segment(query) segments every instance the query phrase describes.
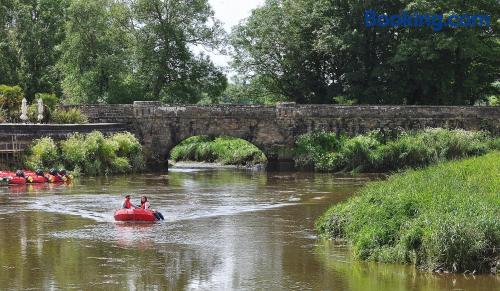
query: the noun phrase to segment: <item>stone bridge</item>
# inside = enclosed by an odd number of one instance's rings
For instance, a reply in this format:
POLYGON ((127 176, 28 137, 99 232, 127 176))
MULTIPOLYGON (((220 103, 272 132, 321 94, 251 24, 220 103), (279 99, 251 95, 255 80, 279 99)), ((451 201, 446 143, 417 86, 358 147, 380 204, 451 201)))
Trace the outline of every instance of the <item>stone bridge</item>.
POLYGON ((266 155, 270 163, 290 160, 292 148, 297 137, 302 134, 318 130, 332 131, 338 133, 356 134, 379 128, 388 132, 394 131, 400 128, 409 129, 419 129, 427 127, 461 128, 471 130, 487 130, 494 134, 500 134, 500 107, 436 106, 353 106, 327 105, 297 105, 293 103, 284 103, 273 106, 221 105, 199 106, 195 105, 177 106, 162 105, 158 102, 137 102, 125 105, 88 105, 78 106, 89 118, 91 122, 107 123, 111 122, 124 124, 141 140, 150 164, 165 167, 171 149, 180 142, 189 137, 199 135, 211 135, 215 136, 226 135, 245 139, 260 148, 266 155))

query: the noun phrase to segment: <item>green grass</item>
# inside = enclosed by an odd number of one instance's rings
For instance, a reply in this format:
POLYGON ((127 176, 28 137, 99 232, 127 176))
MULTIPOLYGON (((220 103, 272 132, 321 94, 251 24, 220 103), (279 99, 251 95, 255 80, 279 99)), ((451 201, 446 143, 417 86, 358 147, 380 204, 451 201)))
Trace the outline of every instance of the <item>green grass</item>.
POLYGON ((484 156, 443 163, 419 170, 413 170, 392 176, 387 180, 369 184, 348 201, 331 207, 316 223, 317 230, 326 237, 347 240, 352 247, 355 257, 365 260, 414 264, 419 267, 430 270, 440 268, 454 272, 474 271, 487 272, 495 261, 500 259, 500 151, 495 151, 484 156))
POLYGON ((267 160, 264 154, 257 147, 246 141, 241 139, 225 136, 214 138, 206 136, 195 136, 185 140, 171 150, 170 156, 173 161, 199 161, 220 163, 226 165, 247 165, 265 164, 267 160))
POLYGON ((313 169, 317 171, 342 172, 383 172, 394 171, 407 168, 417 168, 452 159, 481 155, 496 149, 500 149, 499 139, 492 138, 487 132, 476 132, 461 130, 452 130, 437 128, 431 128, 420 131, 403 132, 394 137, 385 135, 379 131, 375 131, 354 137, 338 136, 334 133, 322 132, 311 133, 299 137, 296 143, 295 156, 295 163, 298 168, 313 169))

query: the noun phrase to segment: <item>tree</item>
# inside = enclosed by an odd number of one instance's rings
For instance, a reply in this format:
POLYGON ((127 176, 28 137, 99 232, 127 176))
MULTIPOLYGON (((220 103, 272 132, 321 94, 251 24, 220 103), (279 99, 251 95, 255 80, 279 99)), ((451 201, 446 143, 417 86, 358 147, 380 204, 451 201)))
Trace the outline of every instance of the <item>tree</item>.
POLYGON ((136 99, 141 100, 140 86, 132 75, 132 71, 135 65, 133 57, 134 50, 133 45, 133 33, 131 25, 131 12, 126 4, 110 0, 74 0, 68 10, 68 20, 66 26, 66 37, 61 46, 63 53, 58 65, 63 73, 64 77, 62 84, 64 91, 70 102, 93 103, 103 102, 110 103, 128 103, 136 99))
POLYGON ((16 56, 15 51, 12 44, 12 31, 13 21, 12 8, 14 4, 12 0, 2 0, 0 3, 0 84, 6 84, 13 85, 17 83, 18 81, 16 69, 18 65, 16 56))
POLYGON ((224 93, 218 98, 216 102, 211 102, 214 103, 245 104, 274 104, 281 101, 286 101, 286 98, 282 95, 269 91, 263 84, 267 82, 263 77, 255 78, 248 80, 240 79, 236 77, 233 79, 233 83, 229 84, 224 93))
POLYGON ((360 1, 352 0, 268 0, 264 6, 253 11, 252 15, 234 30, 231 40, 235 53, 233 66, 248 78, 262 76, 270 82, 265 83, 267 90, 278 90, 290 100, 300 103, 331 103, 338 96, 345 96, 363 103, 386 104, 469 104, 494 90, 491 85, 499 76, 500 46, 495 32, 499 27, 499 22, 492 21, 492 28, 445 28, 437 33, 428 28, 382 27, 366 27, 364 23, 364 11, 371 9, 391 15, 400 13, 404 10, 443 14, 491 14, 491 19, 498 19, 500 7, 492 0, 469 1, 405 0, 360 1))
POLYGON ((179 103, 194 103, 201 99, 204 95, 215 96, 223 92, 226 86, 226 79, 222 72, 205 56, 195 56, 191 49, 194 45, 217 48, 222 42, 222 30, 219 22, 214 18, 214 14, 206 0, 135 0, 132 5, 134 13, 137 40, 138 74, 144 87, 147 99, 179 103))
POLYGON ((59 56, 59 52, 56 48, 64 38, 64 27, 66 10, 70 1, 66 0, 17 0, 12 7, 13 21, 13 28, 14 39, 12 44, 17 53, 16 57, 19 64, 17 68, 17 74, 28 101, 33 100, 36 92, 51 92, 60 93, 60 76, 55 66, 59 56))
POLYGON ((315 0, 294 1, 268 0, 264 6, 255 10, 247 21, 241 25, 237 26, 232 35, 231 42, 235 50, 233 65, 237 70, 248 78, 259 77, 261 82, 269 91, 278 93, 287 96, 290 100, 300 103, 331 103, 331 97, 340 94, 341 88, 335 83, 331 83, 324 66, 325 55, 319 54, 315 47, 315 32, 319 28, 320 21, 313 12, 315 0))

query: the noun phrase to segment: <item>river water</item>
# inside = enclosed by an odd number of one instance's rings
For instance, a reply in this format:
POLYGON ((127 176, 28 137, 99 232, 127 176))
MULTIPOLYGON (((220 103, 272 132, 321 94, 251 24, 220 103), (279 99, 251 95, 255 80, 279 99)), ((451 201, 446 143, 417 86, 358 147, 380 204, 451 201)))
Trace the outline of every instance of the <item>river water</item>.
POLYGON ((314 231, 314 220, 332 204, 346 199, 370 179, 336 178, 326 174, 252 172, 243 170, 173 169, 166 176, 155 174, 95 179, 82 178, 69 185, 40 185, 0 188, 0 290, 35 289, 52 290, 67 289, 88 290, 309 290, 500 290, 499 276, 441 275, 421 272, 407 266, 355 262, 351 259, 346 245, 318 239, 314 231), (167 219, 163 222, 151 224, 120 224, 113 221, 113 212, 121 203, 124 193, 133 193, 133 202, 138 203, 139 195, 148 195, 153 207, 161 211, 167 219))

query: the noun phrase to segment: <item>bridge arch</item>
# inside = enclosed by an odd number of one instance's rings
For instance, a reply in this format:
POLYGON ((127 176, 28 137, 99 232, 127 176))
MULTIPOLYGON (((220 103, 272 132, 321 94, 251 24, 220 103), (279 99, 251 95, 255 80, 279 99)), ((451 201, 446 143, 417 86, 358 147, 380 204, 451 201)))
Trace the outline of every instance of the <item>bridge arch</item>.
POLYGON ((222 136, 196 135, 184 139, 170 150, 168 159, 174 162, 182 161, 213 162, 226 162, 231 161, 231 164, 246 166, 262 165, 267 166, 268 159, 263 150, 254 144, 244 139, 226 135, 222 136), (235 152, 235 146, 238 152, 235 152))
POLYGON ((165 168, 170 152, 177 144, 190 137, 203 135, 212 136, 227 136, 244 139, 259 148, 267 157, 269 166, 273 167, 278 163, 291 160, 283 155, 283 149, 289 149, 293 142, 288 132, 276 121, 275 106, 237 106, 195 106, 161 107, 152 108, 149 106, 135 111, 137 131, 146 148, 150 149, 153 164, 157 164, 161 168, 165 168))

